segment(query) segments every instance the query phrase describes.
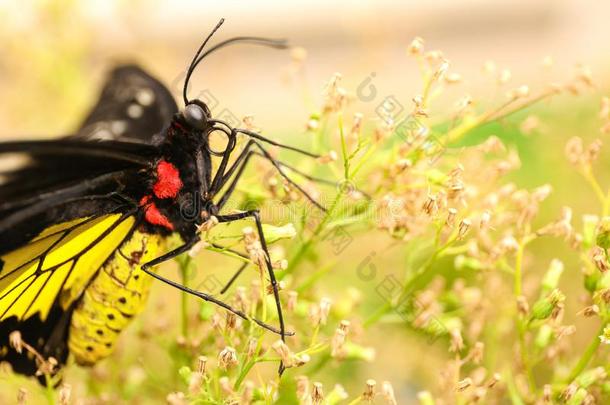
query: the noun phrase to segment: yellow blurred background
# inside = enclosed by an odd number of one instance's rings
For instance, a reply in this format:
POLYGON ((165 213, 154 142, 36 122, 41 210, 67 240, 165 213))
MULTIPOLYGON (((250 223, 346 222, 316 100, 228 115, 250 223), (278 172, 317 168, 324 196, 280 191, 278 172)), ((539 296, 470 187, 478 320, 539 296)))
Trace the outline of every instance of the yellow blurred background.
POLYGON ((245 46, 232 47, 208 59, 196 74, 191 91, 210 90, 221 103, 237 115, 254 114, 259 125, 268 132, 298 127, 321 98, 322 85, 335 72, 343 73, 345 88, 352 90, 373 72, 378 89, 387 94, 416 94, 420 83, 417 68, 406 56, 406 47, 413 37, 422 36, 428 49, 440 49, 465 80, 460 89, 475 95, 491 86, 480 79, 481 68, 486 61, 494 61, 499 68, 511 68, 515 84, 562 78, 578 63, 587 63, 596 74, 608 68, 610 26, 606 23, 610 4, 596 1, 508 0, 432 1, 321 1, 291 2, 269 1, 240 2, 180 1, 15 1, 1 0, 0 6, 0 136, 62 134, 73 129, 97 94, 104 73, 118 61, 137 61, 170 86, 175 94, 179 91, 181 75, 202 39, 222 16, 227 19, 216 40, 237 35, 254 35, 287 38, 291 44, 304 47, 308 55, 304 73, 309 98, 303 98, 303 84, 289 80, 290 53, 245 46), (543 71, 543 62, 554 60, 553 72, 543 71))

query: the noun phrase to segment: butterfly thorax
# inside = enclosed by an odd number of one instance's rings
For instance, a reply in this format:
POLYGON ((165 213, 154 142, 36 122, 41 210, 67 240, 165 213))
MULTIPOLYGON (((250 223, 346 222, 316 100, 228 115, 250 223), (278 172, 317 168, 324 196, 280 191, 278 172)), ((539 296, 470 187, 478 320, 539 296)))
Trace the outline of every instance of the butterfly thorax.
POLYGON ((206 148, 206 144, 204 135, 205 131, 192 131, 178 113, 166 131, 166 135, 160 147, 161 155, 147 173, 146 191, 139 199, 139 205, 144 208, 144 219, 147 224, 162 233, 166 231, 179 233, 184 237, 191 235, 195 232, 197 226, 203 222, 202 213, 215 211, 211 200, 212 196, 201 183, 209 183, 209 174, 212 169, 208 159, 202 163, 202 157, 206 148))

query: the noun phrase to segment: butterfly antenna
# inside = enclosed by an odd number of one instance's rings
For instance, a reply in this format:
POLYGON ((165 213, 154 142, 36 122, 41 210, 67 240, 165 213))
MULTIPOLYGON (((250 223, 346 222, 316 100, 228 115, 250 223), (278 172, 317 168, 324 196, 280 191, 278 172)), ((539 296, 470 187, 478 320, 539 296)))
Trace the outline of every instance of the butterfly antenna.
POLYGON ((237 43, 249 43, 249 44, 265 46, 277 49, 285 49, 289 47, 288 41, 284 39, 273 39, 261 37, 243 36, 228 39, 217 44, 202 54, 198 57, 194 64, 194 68, 207 56, 212 53, 227 46, 237 43))
MULTIPOLYGON (((186 95, 188 83, 192 74, 201 61, 207 56, 212 53, 227 46, 237 43, 246 43, 270 47, 278 49, 285 49, 289 47, 287 40, 281 39, 272 39, 260 37, 252 37, 244 36, 231 38, 217 44, 202 54, 202 50, 208 40, 214 32, 212 32, 208 38, 199 49, 192 62, 187 73, 183 94, 185 104, 189 104, 186 95)), ((219 24, 214 31, 219 28, 220 22, 219 24)))
POLYGON ((192 74, 195 68, 198 63, 197 61, 201 53, 206 45, 217 30, 221 27, 225 20, 222 17, 215 27, 208 35, 202 44, 201 44, 193 58, 189 67, 186 74, 183 90, 183 99, 186 106, 189 102, 187 95, 187 90, 189 81, 192 74))

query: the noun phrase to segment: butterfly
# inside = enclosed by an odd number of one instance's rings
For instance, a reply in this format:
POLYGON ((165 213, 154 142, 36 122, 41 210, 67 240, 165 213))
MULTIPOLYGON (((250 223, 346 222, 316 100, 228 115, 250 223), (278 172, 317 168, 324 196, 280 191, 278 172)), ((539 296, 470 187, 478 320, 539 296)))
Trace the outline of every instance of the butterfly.
MULTIPOLYGON (((224 121, 214 118, 205 102, 188 98, 188 85, 193 73, 204 58, 230 44, 247 43, 285 49, 286 41, 254 37, 235 37, 205 48, 222 23, 222 19, 205 39, 195 54, 186 72, 182 94, 184 108, 180 110, 170 92, 163 84, 135 65, 120 66, 113 71, 103 89, 99 101, 75 134, 55 140, 27 140, 0 143, 0 156, 19 154, 27 157, 26 165, 6 173, 0 188, 0 361, 9 361, 14 371, 28 375, 38 373, 44 360, 52 357, 59 369, 72 356, 79 365, 92 365, 111 354, 119 334, 144 306, 151 281, 156 279, 202 299, 216 304, 242 318, 250 320, 284 338, 290 334, 285 329, 277 282, 270 259, 259 211, 224 212, 226 207, 252 157, 262 158, 270 162, 279 175, 320 209, 325 209, 286 173, 294 172, 312 181, 329 182, 311 176, 273 158, 268 149, 270 145, 289 150, 309 158, 320 157, 305 150, 276 142, 248 129, 234 128, 224 121), (157 273, 156 266, 189 251, 201 241, 201 229, 212 223, 228 223, 241 220, 253 220, 264 255, 264 264, 277 306, 279 329, 251 317, 211 295, 182 285, 157 273), (168 252, 165 242, 171 235, 178 235, 182 243, 168 252), (212 135, 223 137, 221 150, 209 141, 212 135), (240 137, 245 141, 243 148, 236 148, 240 137), (30 349, 26 354, 19 340, 30 349)), ((231 279, 224 291, 245 267, 246 262, 231 279)))

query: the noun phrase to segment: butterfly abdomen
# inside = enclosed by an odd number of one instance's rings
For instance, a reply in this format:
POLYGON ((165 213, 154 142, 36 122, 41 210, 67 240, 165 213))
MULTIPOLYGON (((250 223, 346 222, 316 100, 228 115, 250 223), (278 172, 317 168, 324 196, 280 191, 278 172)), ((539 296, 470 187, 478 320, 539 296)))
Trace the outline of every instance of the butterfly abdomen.
POLYGON ((152 278, 140 270, 140 265, 158 256, 162 240, 161 236, 135 231, 130 239, 126 241, 104 265, 97 274, 85 291, 81 300, 73 313, 70 328, 68 346, 77 363, 83 365, 92 365, 111 354, 121 331, 126 328, 132 318, 143 310, 148 296, 152 278))

